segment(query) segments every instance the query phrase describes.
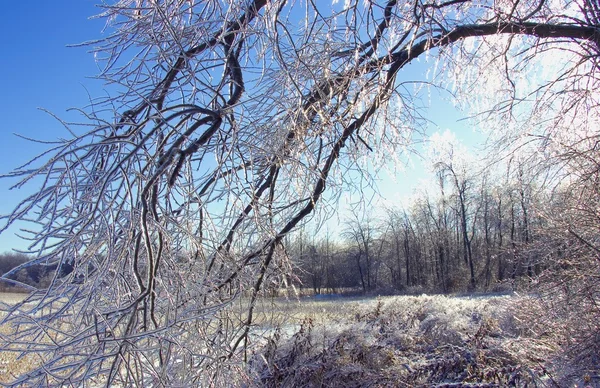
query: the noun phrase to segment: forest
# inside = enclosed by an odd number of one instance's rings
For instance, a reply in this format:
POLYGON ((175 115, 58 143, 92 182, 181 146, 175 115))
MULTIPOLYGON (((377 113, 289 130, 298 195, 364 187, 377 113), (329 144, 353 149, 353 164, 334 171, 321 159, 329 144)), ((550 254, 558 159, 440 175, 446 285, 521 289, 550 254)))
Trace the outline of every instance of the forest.
MULTIPOLYGON (((573 265, 571 253, 586 246, 585 236, 594 236, 592 229, 578 230, 585 217, 594 217, 590 205, 583 202, 594 197, 583 197, 581 182, 549 188, 541 181, 549 172, 533 174, 532 167, 512 160, 499 174, 496 165, 486 165, 482 171, 456 161, 435 164, 435 186, 415 193, 408 208, 388 208, 382 218, 357 212, 342 222, 336 234, 304 228, 288 239, 287 251, 296 268, 298 286, 311 288, 315 294, 336 292, 345 288, 358 289, 365 293, 431 292, 448 293, 483 291, 508 291, 523 288, 559 273, 578 271, 573 265), (568 214, 579 223, 571 226, 563 217, 568 214)), ((595 179, 584 172, 584 180, 595 179)))

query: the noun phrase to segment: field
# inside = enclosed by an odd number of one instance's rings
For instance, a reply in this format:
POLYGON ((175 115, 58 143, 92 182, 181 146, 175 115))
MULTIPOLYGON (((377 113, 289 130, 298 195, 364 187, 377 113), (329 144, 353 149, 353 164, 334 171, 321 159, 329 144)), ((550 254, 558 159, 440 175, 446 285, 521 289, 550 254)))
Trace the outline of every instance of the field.
MULTIPOLYGON (((28 370, 35 363, 33 355, 22 358, 17 358, 17 355, 13 353, 3 352, 0 351, 0 384, 9 381, 11 376, 15 375, 16 376, 28 370)), ((0 303, 13 304, 21 301, 28 295, 24 293, 0 293, 0 303)), ((0 327, 0 335, 8 334, 11 328, 0 327)))
POLYGON ((400 296, 353 300, 337 299, 320 301, 307 299, 298 302, 272 301, 270 306, 264 305, 264 312, 271 315, 274 310, 289 318, 286 323, 275 327, 264 325, 257 328, 256 334, 263 332, 263 346, 255 352, 251 367, 257 386, 350 387, 443 386, 447 387, 558 386, 570 386, 589 381, 585 374, 570 370, 561 363, 558 354, 560 337, 544 329, 544 324, 531 318, 542 315, 543 304, 533 297, 505 296, 455 297, 422 295, 418 296, 400 296))
POLYGON ((7 303, 9 304, 19 302, 23 300, 27 295, 26 293, 17 293, 4 292, 0 293, 0 302, 7 303))
MULTIPOLYGON (((531 317, 540 316, 543 306, 537 298, 520 296, 495 296, 461 297, 420 295, 365 298, 303 298, 299 299, 267 298, 261 299, 251 334, 246 381, 256 387, 368 387, 427 386, 463 387, 540 386, 582 386, 590 380, 584 373, 566 368, 558 356, 560 337, 531 317)), ((18 360, 13 353, 0 353, 0 382, 27 371, 36 361, 32 355, 18 360)), ((4 295, 3 299, 8 302, 18 301, 23 295, 4 295)), ((7 334, 7 328, 0 328, 0 333, 7 334)))

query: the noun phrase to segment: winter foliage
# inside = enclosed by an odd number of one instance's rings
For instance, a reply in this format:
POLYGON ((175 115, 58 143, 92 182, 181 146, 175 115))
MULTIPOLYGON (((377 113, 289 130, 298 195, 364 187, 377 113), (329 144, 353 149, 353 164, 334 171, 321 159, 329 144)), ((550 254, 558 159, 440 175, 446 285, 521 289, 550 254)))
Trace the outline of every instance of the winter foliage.
MULTIPOLYGON (((539 260, 525 264, 526 276, 533 281, 540 277, 557 309, 576 300, 582 308, 576 331, 582 335, 563 349, 586 349, 582 361, 593 365, 597 331, 598 215, 597 100, 600 9, 594 0, 554 0, 350 1, 338 2, 243 0, 121 0, 103 4, 101 16, 107 21, 107 38, 88 43, 102 69, 98 77, 115 87, 115 94, 95 100, 82 114, 80 125, 66 124, 73 137, 57 140, 50 150, 6 175, 20 180, 15 186, 40 185, 6 217, 0 232, 15 222, 26 222, 32 260, 1 275, 11 282, 24 267, 44 265, 54 269, 48 287, 38 289, 21 302, 6 307, 1 323, 8 331, 0 337, 1 350, 39 360, 7 385, 55 386, 97 384, 129 386, 170 386, 223 385, 246 372, 257 303, 266 288, 289 284, 292 265, 284 240, 357 179, 370 180, 365 155, 375 154, 380 162, 410 147, 413 134, 426 122, 406 85, 412 81, 405 70, 413 66, 432 66, 431 86, 449 88, 474 118, 473 125, 487 126, 497 135, 497 157, 516 175, 522 215, 522 251, 539 260), (550 210, 533 240, 525 204, 532 197, 529 176, 539 178, 560 211, 550 210)), ((432 330, 434 340, 448 341, 470 357, 488 357, 490 364, 453 359, 439 348, 438 364, 411 365, 401 377, 425 382, 457 378, 458 364, 473 371, 473 378, 500 384, 538 379, 513 362, 512 353, 490 353, 444 320, 434 319, 418 330, 432 330), (497 359, 506 359, 510 368, 503 371, 497 359)), ((438 173, 457 189, 457 233, 470 291, 479 286, 473 242, 474 208, 468 206, 469 169, 453 148, 439 148, 438 173)))

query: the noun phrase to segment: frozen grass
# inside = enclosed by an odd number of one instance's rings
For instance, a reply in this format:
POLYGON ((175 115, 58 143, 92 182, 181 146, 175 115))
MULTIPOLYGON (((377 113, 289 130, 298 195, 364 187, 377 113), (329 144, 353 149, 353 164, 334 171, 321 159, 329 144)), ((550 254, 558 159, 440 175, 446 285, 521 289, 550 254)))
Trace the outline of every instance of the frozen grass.
MULTIPOLYGON (((247 372, 231 379, 248 386, 284 387, 368 387, 472 386, 485 387, 523 386, 553 387, 574 386, 598 386, 595 375, 579 371, 571 365, 560 348, 570 340, 563 329, 568 322, 548 319, 548 309, 539 298, 522 296, 460 297, 420 295, 373 298, 343 298, 330 300, 270 298, 261 299, 256 308, 247 372)), ((16 353, 0 352, 0 385, 29 371, 42 361, 34 355, 17 358, 16 353)), ((0 339, 15 329, 4 326, 0 328, 0 339)))
POLYGON ((0 302, 11 304, 19 302, 25 299, 28 295, 27 293, 20 293, 4 292, 0 292, 0 302))
MULTIPOLYGON (((43 347, 51 347, 69 337, 74 328, 71 322, 63 319, 59 320, 60 324, 54 327, 46 327, 43 319, 38 319, 39 315, 53 311, 58 308, 56 303, 63 303, 65 300, 58 300, 50 307, 45 307, 37 314, 27 315, 18 310, 12 310, 19 305, 30 306, 35 303, 28 299, 31 295, 23 293, 17 294, 0 294, 0 318, 5 319, 9 314, 23 318, 15 323, 3 322, 0 326, 0 386, 8 386, 27 387, 32 386, 29 380, 30 373, 34 370, 50 360, 49 352, 26 352, 25 349, 32 344, 43 347), (42 332, 33 334, 31 330, 40 327, 44 328, 42 332)), ((104 376, 98 376, 88 381, 92 386, 103 386, 104 376)), ((73 357, 62 357, 60 365, 68 365, 73 357)))
MULTIPOLYGON (((23 357, 18 357, 18 354, 13 352, 0 351, 0 384, 7 383, 16 377, 30 370, 37 362, 35 356, 31 355, 23 357)), ((0 295, 0 303, 11 304, 20 302, 27 297, 27 293, 8 293, 2 292, 0 295)), ((0 327, 0 343, 4 343, 5 336, 12 333, 15 329, 6 325, 0 327)), ((2 318, 3 312, 0 312, 0 318, 2 318)))
POLYGON ((435 296, 424 295, 388 297, 366 300, 339 300, 323 302, 273 302, 272 307, 278 307, 282 314, 290 318, 287 326, 266 330, 262 349, 256 352, 250 364, 257 386, 350 387, 378 386, 476 386, 481 387, 520 386, 559 386, 549 361, 559 348, 560 338, 551 332, 538 332, 543 328, 530 325, 531 314, 542 314, 542 307, 537 299, 524 297, 490 297, 478 298, 435 296))

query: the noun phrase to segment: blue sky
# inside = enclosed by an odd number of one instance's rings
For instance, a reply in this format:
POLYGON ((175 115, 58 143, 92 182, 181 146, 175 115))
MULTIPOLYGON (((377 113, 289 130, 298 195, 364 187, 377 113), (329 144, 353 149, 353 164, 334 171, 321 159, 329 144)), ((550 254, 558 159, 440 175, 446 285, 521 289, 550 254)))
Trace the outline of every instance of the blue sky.
MULTIPOLYGON (((47 109, 63 119, 77 121, 79 116, 66 110, 73 107, 84 107, 89 101, 88 92, 93 98, 103 94, 101 83, 90 78, 99 72, 89 48, 66 46, 101 38, 104 21, 100 19, 89 19, 100 11, 95 5, 98 0, 62 0, 53 2, 48 1, 28 2, 13 1, 3 4, 4 19, 0 26, 0 80, 2 87, 0 94, 0 114, 3 119, 0 130, 0 174, 6 173, 43 151, 47 147, 28 142, 13 135, 17 133, 35 139, 50 140, 67 136, 67 132, 60 123, 39 108, 47 109)), ((431 126, 430 131, 449 128, 455 130, 459 139, 468 144, 481 137, 456 120, 462 116, 449 105, 434 96, 438 93, 432 92, 435 108, 430 109, 431 117, 439 127, 431 126)), ((415 168, 408 167, 406 172, 394 177, 387 173, 382 174, 381 193, 391 200, 411 192, 424 172, 418 161, 414 161, 415 168)), ((24 190, 7 190, 15 181, 1 179, 0 184, 0 213, 5 214, 11 211, 18 202, 36 188, 30 187, 24 190)), ((26 243, 17 239, 14 234, 17 228, 12 228, 0 235, 0 252, 26 248, 26 243)), ((422 73, 424 62, 412 64, 417 72, 422 73)))
POLYGON ((84 77, 95 74, 97 70, 93 57, 87 53, 87 48, 67 48, 67 44, 74 44, 98 37, 103 26, 102 20, 88 20, 89 16, 98 12, 93 0, 63 0, 58 2, 40 1, 33 6, 30 2, 7 2, 3 8, 6 16, 0 26, 0 48, 2 55, 0 62, 0 80, 2 87, 0 94, 0 112, 3 119, 0 134, 0 161, 4 171, 6 167, 25 161, 36 152, 30 149, 30 145, 15 137, 13 133, 45 138, 55 138, 60 126, 37 108, 44 108, 63 116, 67 108, 82 105, 87 99, 86 88, 97 88, 100 84, 84 77))
MULTIPOLYGON (((86 87, 93 96, 101 93, 101 83, 87 78, 97 73, 97 67, 92 56, 86 48, 67 48, 68 44, 75 44, 100 37, 104 22, 100 20, 89 20, 90 16, 97 14, 100 10, 94 6, 98 0, 61 0, 57 1, 13 1, 3 3, 3 21, 0 25, 0 84, 0 116, 2 120, 0 131, 0 174, 8 173, 11 169, 27 161, 46 148, 15 137, 15 133, 34 138, 50 140, 66 136, 66 132, 58 122, 38 108, 44 108, 63 118, 75 118, 74 114, 65 112, 68 108, 85 106, 88 100, 86 87)), ((0 183, 0 213, 6 214, 30 191, 16 190, 9 191, 8 188, 13 181, 2 179, 0 183)), ((25 243, 16 241, 13 229, 0 235, 0 252, 16 248, 24 248, 25 243)))

